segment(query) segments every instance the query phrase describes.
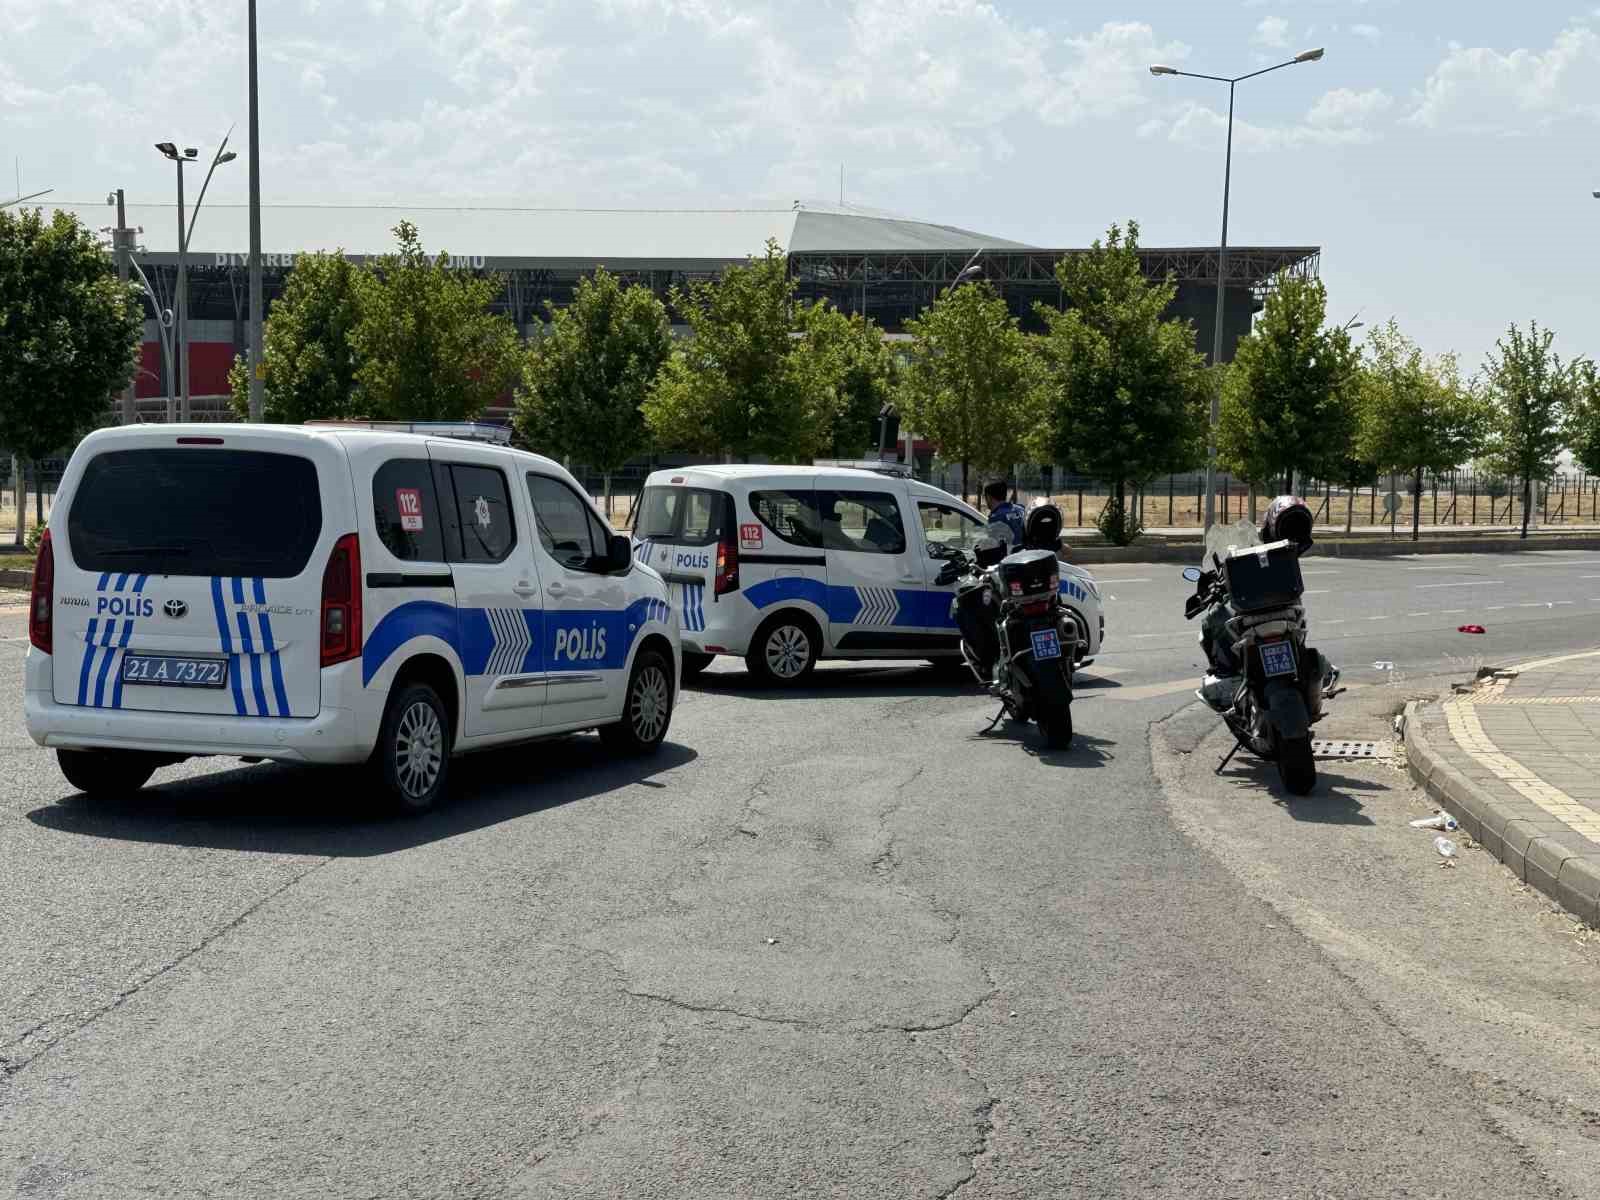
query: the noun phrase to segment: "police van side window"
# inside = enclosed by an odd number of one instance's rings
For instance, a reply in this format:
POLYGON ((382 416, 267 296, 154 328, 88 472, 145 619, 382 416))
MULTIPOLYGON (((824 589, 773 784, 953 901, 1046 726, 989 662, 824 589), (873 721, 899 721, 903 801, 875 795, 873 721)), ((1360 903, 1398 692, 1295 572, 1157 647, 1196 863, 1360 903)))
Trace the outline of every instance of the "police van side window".
POLYGON ((821 549, 823 544, 815 492, 798 491, 757 491, 750 494, 749 501, 752 511, 763 526, 786 543, 807 548, 821 549))
POLYGON ((899 555, 907 549, 904 526, 898 502, 888 493, 860 491, 818 491, 817 496, 822 518, 823 542, 827 549, 851 552, 899 555))
POLYGON ((408 562, 446 562, 440 517, 430 463, 424 459, 402 459, 385 462, 373 477, 373 503, 376 531, 382 543, 397 558, 408 562))
POLYGON ((584 500, 563 482, 543 475, 529 474, 527 480, 537 536, 546 552, 563 566, 577 570, 605 570, 611 534, 584 500))
POLYGON ((505 478, 498 469, 464 464, 450 464, 449 471, 451 476, 460 538, 460 561, 466 563, 499 563, 508 556, 517 541, 505 478))

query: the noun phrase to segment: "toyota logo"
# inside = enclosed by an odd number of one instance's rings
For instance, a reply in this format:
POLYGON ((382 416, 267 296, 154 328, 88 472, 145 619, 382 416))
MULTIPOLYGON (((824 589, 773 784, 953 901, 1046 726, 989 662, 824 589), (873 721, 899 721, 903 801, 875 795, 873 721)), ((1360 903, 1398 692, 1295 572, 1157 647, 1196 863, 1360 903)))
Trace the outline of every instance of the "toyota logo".
POLYGON ((163 611, 168 618, 178 619, 184 617, 188 611, 187 603, 178 599, 168 599, 163 606, 163 611))

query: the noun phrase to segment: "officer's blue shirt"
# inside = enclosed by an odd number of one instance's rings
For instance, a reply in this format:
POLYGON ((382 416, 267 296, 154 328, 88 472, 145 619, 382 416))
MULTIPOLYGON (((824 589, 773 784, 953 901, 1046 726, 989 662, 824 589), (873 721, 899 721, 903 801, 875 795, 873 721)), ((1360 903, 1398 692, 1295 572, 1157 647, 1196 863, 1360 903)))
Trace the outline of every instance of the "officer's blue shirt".
POLYGON ((1012 531, 1012 542, 1014 546, 1019 546, 1024 542, 1025 522, 1025 510, 1018 503, 1008 502, 995 507, 990 514, 990 522, 1004 522, 1012 531))

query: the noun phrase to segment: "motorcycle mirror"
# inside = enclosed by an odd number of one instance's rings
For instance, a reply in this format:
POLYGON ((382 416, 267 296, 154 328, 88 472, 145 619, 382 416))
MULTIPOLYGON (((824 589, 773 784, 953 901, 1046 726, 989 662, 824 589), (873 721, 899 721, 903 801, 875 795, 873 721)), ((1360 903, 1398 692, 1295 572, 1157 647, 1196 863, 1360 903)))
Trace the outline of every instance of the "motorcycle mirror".
POLYGON ((1199 582, 1202 573, 1199 568, 1191 566, 1183 569, 1182 574, 1183 578, 1189 582, 1199 582))

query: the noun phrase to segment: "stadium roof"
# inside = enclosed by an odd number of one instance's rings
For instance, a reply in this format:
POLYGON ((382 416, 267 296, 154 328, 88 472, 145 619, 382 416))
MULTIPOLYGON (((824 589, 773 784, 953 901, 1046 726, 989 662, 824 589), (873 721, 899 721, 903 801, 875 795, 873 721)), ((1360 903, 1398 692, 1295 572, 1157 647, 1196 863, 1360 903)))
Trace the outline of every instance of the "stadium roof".
MULTIPOLYGON (((1036 249, 1023 243, 940 224, 839 210, 794 209, 639 210, 299 205, 262 206, 262 251, 273 256, 339 248, 357 259, 393 251, 393 228, 403 219, 414 223, 428 251, 486 260, 481 265, 499 269, 526 266, 591 268, 598 263, 636 269, 718 267, 759 253, 769 238, 793 253, 908 252, 1036 249)), ((219 256, 242 256, 248 251, 248 209, 242 205, 208 204, 201 210, 190 249, 193 262, 219 261, 219 256)), ((177 255, 177 218, 174 204, 130 204, 126 207, 128 224, 143 229, 139 239, 149 260, 164 262, 177 255)), ((96 229, 112 222, 113 214, 104 204, 64 203, 52 206, 71 213, 96 229)))

